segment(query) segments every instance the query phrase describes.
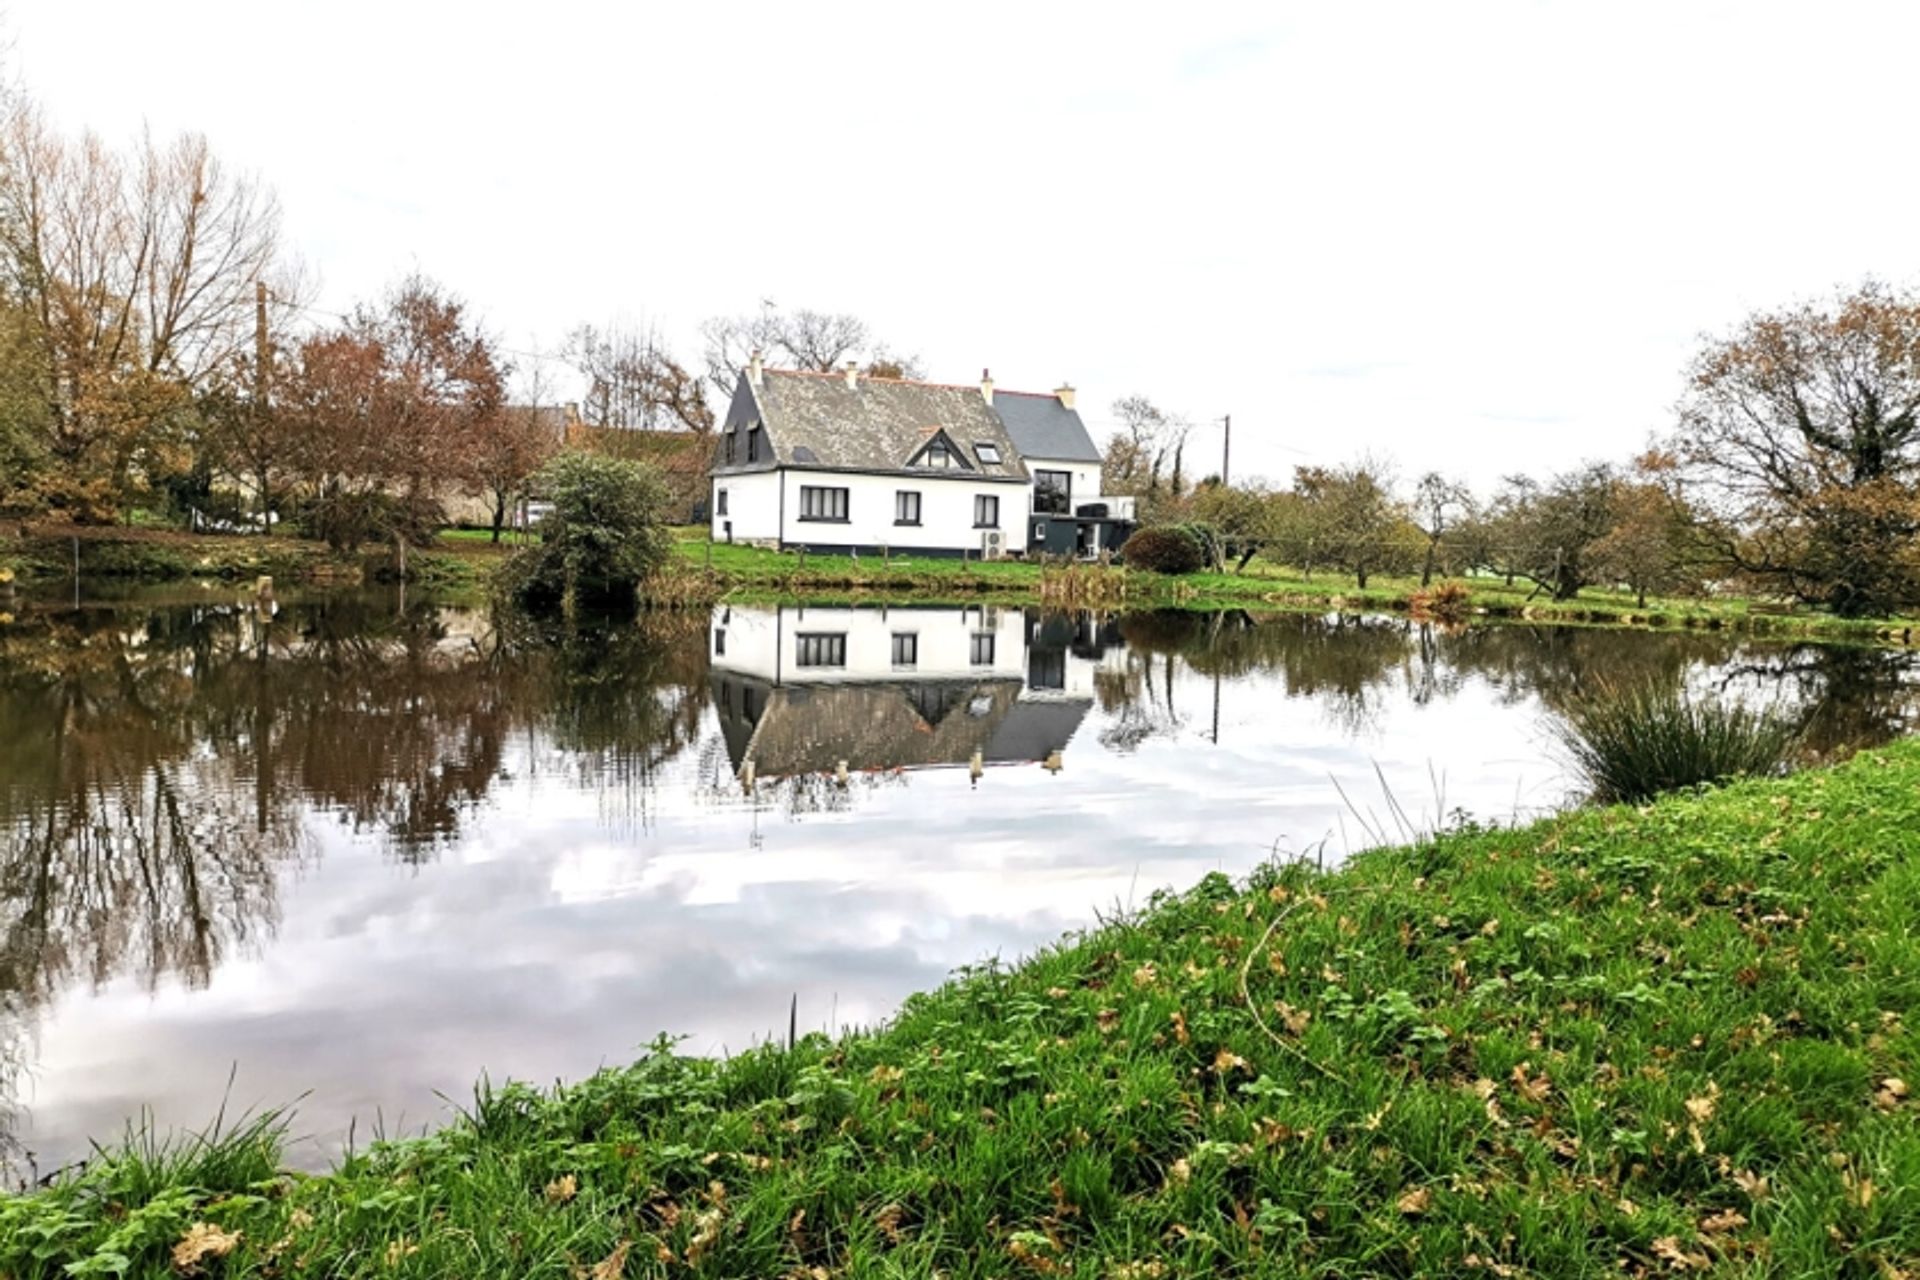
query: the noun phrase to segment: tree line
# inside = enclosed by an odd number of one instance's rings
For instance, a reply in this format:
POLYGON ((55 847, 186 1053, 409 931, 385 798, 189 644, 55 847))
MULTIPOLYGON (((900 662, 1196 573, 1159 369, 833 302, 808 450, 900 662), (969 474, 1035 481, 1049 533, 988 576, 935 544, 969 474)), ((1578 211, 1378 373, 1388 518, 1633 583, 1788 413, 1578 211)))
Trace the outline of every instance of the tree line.
POLYGON ((756 314, 707 321, 698 358, 681 360, 645 326, 579 324, 552 354, 511 352, 452 289, 416 273, 337 315, 314 309, 311 284, 285 238, 282 210, 270 186, 225 164, 201 135, 117 147, 92 132, 63 133, 30 101, 13 94, 0 99, 0 515, 99 523, 144 519, 221 529, 288 526, 347 550, 368 542, 419 542, 433 535, 455 502, 484 510, 496 539, 544 464, 569 447, 648 460, 666 478, 668 500, 689 511, 704 489, 708 435, 752 349, 800 368, 828 370, 855 359, 874 374, 917 375, 915 359, 891 351, 857 317, 763 306, 756 314))
POLYGON ((1368 456, 1335 466, 1298 466, 1286 488, 1189 478, 1183 464, 1188 423, 1136 396, 1113 405, 1121 427, 1106 447, 1105 491, 1137 496, 1148 524, 1196 527, 1213 566, 1243 570, 1258 555, 1301 569, 1344 572, 1363 589, 1374 575, 1417 575, 1423 587, 1442 575, 1490 574, 1563 602, 1589 587, 1625 588, 1638 598, 1736 592, 1812 604, 1848 617, 1887 616, 1920 605, 1920 296, 1872 281, 1834 298, 1755 314, 1724 335, 1704 338, 1688 370, 1673 424, 1630 461, 1596 460, 1551 476, 1509 475, 1491 492, 1476 493, 1458 479, 1430 471, 1402 484, 1390 461, 1368 456))

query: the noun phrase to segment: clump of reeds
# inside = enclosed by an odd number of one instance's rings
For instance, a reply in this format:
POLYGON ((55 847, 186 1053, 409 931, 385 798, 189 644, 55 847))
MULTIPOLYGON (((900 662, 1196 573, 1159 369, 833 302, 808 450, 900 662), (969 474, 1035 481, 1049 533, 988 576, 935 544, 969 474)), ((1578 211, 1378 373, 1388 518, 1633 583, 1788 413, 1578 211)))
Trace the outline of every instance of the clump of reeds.
POLYGON ((1555 733, 1599 801, 1640 803, 1664 792, 1749 775, 1783 773, 1800 736, 1796 722, 1777 711, 1691 694, 1675 686, 1643 684, 1622 687, 1602 685, 1565 707, 1555 733))
POLYGON ((704 608, 716 602, 725 591, 719 576, 708 570, 670 566, 661 568, 640 583, 637 591, 639 602, 650 608, 704 608))
POLYGON ((1409 602, 1411 612, 1416 619, 1451 624, 1465 622, 1469 616, 1471 593, 1465 585, 1457 581, 1447 580, 1430 587, 1418 589, 1411 596, 1409 602))
POLYGON ((1106 566, 1076 564, 1058 568, 1050 567, 1043 569, 1039 580, 1038 593, 1043 602, 1053 606, 1083 608, 1103 608, 1116 607, 1125 603, 1129 594, 1129 581, 1126 571, 1106 566))

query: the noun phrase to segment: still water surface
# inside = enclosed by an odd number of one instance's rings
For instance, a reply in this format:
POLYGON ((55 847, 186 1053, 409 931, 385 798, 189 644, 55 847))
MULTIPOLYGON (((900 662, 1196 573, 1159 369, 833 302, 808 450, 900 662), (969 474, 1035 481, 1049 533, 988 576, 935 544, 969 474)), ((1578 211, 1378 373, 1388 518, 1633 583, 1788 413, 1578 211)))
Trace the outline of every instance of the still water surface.
POLYGON ((1912 724, 1920 681, 1911 655, 1685 634, 1488 626, 1451 634, 1396 618, 1163 614, 1068 618, 1010 609, 748 608, 564 628, 371 594, 286 602, 268 611, 207 592, 128 602, 26 607, 0 626, 0 1112, 19 1167, 52 1168, 145 1110, 163 1127, 210 1119, 234 1075, 229 1110, 299 1098, 296 1160, 322 1164, 349 1132, 414 1130, 442 1119, 482 1072, 546 1082, 626 1059, 662 1031, 685 1035, 687 1050, 718 1053, 783 1030, 795 995, 802 1029, 871 1023, 960 964, 1026 951, 1111 909, 1218 869, 1238 875, 1276 852, 1339 858, 1395 825, 1385 788, 1416 823, 1456 810, 1500 820, 1563 804, 1571 787, 1547 742, 1554 706, 1596 678, 1724 684, 1803 707, 1816 751, 1881 741, 1912 724))

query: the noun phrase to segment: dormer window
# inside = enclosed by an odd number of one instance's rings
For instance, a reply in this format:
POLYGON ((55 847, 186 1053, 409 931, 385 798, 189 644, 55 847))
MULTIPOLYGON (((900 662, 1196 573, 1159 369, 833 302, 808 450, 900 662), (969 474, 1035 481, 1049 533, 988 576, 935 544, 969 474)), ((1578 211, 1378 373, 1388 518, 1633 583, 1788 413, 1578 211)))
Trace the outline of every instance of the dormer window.
POLYGON ((972 470, 972 465, 943 432, 935 435, 920 452, 908 464, 913 467, 946 470, 972 470))
POLYGON ((757 423, 749 429, 747 436, 747 459, 749 463, 757 462, 761 459, 763 431, 757 423))
POLYGON ((976 456, 982 464, 997 465, 1001 463, 1001 455, 996 444, 989 442, 976 442, 974 448, 976 456))

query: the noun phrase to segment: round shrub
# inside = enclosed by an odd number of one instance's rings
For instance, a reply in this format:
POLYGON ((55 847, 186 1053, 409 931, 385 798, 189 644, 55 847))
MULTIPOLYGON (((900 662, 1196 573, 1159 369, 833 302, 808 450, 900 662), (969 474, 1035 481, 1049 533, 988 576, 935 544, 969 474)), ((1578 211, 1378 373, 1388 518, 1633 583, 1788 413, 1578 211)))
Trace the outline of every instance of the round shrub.
POLYGON ((1186 529, 1172 526, 1161 526, 1142 529, 1134 533, 1121 549, 1120 557, 1128 566, 1166 574, 1192 574, 1205 565, 1205 553, 1199 541, 1186 529))
POLYGON ((563 452, 541 469, 531 487, 552 505, 538 525, 540 543, 519 550, 504 568, 504 583, 510 592, 531 603, 588 599, 632 599, 639 584, 672 560, 675 545, 664 518, 669 505, 664 485, 652 469, 638 462, 591 453, 563 452))

